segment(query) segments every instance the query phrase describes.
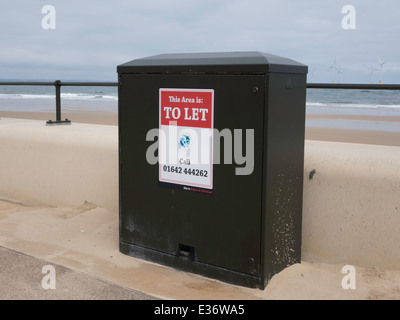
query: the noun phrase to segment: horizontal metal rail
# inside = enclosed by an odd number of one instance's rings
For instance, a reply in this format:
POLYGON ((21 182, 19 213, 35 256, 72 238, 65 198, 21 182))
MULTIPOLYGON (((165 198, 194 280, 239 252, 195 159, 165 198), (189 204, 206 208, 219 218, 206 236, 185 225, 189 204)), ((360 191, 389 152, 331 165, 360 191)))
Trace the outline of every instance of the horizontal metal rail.
MULTIPOLYGON (((356 84, 342 83, 307 83, 307 88, 314 89, 361 89, 374 90, 400 90, 400 84, 356 84)), ((23 85, 42 86, 110 86, 108 87, 118 86, 118 82, 63 82, 58 80, 53 82, 15 82, 0 82, 0 85, 25 86, 23 85)))
POLYGON ((314 89, 350 89, 371 90, 400 90, 400 84, 339 84, 341 83, 336 84, 332 83, 333 84, 327 83, 307 83, 307 88, 314 89))
MULTIPOLYGON (((61 86, 101 86, 114 87, 118 86, 118 82, 78 82, 80 81, 72 82, 64 82, 57 80, 53 82, 29 81, 12 81, 0 82, 0 87, 1 85, 12 86, 54 86, 56 93, 56 120, 54 121, 50 120, 45 123, 50 125, 57 124, 69 124, 72 122, 69 119, 61 120, 61 86)), ((400 90, 400 84, 353 84, 343 83, 345 84, 337 83, 307 83, 306 87, 309 89, 344 89, 367 90, 400 90)))
POLYGON ((8 85, 15 86, 24 85, 41 86, 53 86, 55 82, 0 82, 0 85, 8 85))
POLYGON ((118 82, 63 82, 59 80, 52 82, 23 82, 25 81, 19 82, 0 82, 0 85, 8 85, 17 86, 21 85, 21 86, 25 85, 40 86, 57 86, 55 85, 64 86, 118 86, 118 82))

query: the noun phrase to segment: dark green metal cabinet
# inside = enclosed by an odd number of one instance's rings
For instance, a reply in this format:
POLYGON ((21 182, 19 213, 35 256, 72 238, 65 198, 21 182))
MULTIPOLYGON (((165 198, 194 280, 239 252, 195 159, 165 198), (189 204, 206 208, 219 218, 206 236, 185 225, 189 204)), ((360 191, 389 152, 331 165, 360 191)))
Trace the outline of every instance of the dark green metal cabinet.
MULTIPOLYGON (((231 283, 251 287, 264 288, 272 276, 291 264, 300 262, 305 112, 306 77, 307 67, 291 60, 258 52, 240 52, 233 53, 171 54, 139 59, 118 66, 119 84, 119 183, 120 251, 126 254, 231 283), (148 164, 146 157, 147 148, 155 142, 145 140, 148 131, 159 127, 159 88, 214 89, 214 128, 220 131, 224 129, 243 129, 242 150, 246 151, 245 140, 246 129, 254 129, 254 169, 250 175, 236 175, 235 170, 240 164, 224 164, 223 155, 220 164, 213 164, 213 183, 212 194, 198 193, 170 187, 159 186, 159 164, 148 164)), ((219 147, 222 155, 225 141, 222 137, 219 144, 214 144, 214 148, 219 147)))

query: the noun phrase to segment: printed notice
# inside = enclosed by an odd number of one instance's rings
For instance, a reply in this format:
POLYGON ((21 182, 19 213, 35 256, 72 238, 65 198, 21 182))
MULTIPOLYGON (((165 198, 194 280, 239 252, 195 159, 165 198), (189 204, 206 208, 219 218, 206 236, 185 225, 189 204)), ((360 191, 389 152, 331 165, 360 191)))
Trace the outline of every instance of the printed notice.
POLYGON ((172 89, 161 88, 159 91, 159 181, 164 184, 171 187, 176 187, 187 190, 206 193, 212 193, 213 185, 213 127, 214 105, 214 89, 172 89))

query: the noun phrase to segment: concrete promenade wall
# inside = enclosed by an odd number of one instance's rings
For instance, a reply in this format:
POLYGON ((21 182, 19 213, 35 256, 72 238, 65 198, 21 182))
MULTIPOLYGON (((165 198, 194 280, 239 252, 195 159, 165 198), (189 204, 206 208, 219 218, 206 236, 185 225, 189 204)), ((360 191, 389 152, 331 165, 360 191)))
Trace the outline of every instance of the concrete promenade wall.
POLYGON ((303 206, 303 257, 309 261, 322 261, 332 263, 342 262, 369 267, 382 267, 390 269, 400 269, 400 147, 314 141, 306 141, 305 152, 305 170, 303 206), (316 172, 310 180, 309 174, 313 169, 316 172))
MULTIPOLYGON (((305 155, 302 258, 310 262, 341 263, 380 268, 400 269, 400 148, 396 147, 315 141, 305 141, 305 155)), ((94 125, 73 123, 69 126, 48 126, 42 121, 11 119, 1 118, 0 126, 0 197, 34 205, 57 206, 75 206, 87 201, 108 209, 118 214, 118 132, 116 126, 94 125)))
POLYGON ((68 206, 81 205, 85 200, 118 213, 118 128, 114 126, 73 123, 70 125, 46 126, 44 121, 9 119, 1 118, 0 123, 0 197, 35 205, 68 206))

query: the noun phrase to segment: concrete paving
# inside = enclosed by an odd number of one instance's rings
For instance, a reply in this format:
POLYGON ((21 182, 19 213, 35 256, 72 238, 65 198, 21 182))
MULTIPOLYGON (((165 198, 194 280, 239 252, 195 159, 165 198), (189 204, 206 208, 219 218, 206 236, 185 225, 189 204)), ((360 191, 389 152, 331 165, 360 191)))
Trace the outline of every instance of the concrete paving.
POLYGON ((149 299, 186 300, 232 300, 301 299, 400 299, 400 271, 355 266, 356 278, 356 289, 347 290, 343 288, 343 264, 312 263, 305 261, 287 268, 273 277, 265 290, 253 289, 236 286, 128 256, 119 252, 118 214, 87 202, 75 207, 40 207, 0 200, 0 300, 22 299, 27 300, 97 300, 149 299), (55 289, 46 289, 41 285, 50 286, 55 273, 55 289), (44 267, 54 267, 54 272, 47 270, 42 273, 44 267))
MULTIPOLYGON (((53 295, 54 299, 63 299, 66 293, 71 292, 65 297, 89 297, 94 291, 101 297, 97 287, 89 290, 91 285, 109 284, 109 288, 124 288, 129 291, 120 292, 115 298, 111 293, 106 297, 116 299, 131 294, 132 298, 174 299, 262 299, 256 295, 263 291, 234 286, 131 257, 119 252, 119 239, 118 214, 87 202, 75 207, 63 207, 33 206, 0 199, 0 245, 3 249, 1 256, 2 281, 10 293, 4 293, 0 298, 25 297, 22 293, 32 286, 36 291, 32 297, 47 298, 53 295), (42 290, 41 281, 46 275, 41 272, 44 265, 54 266, 56 270, 56 290, 42 290), (78 280, 68 281, 79 276, 87 284, 81 285, 78 280), (67 291, 62 289, 65 281, 69 287, 67 291), (82 288, 89 291, 83 294, 79 293, 82 288), (68 273, 72 279, 64 278, 68 273), (20 262, 23 257, 25 264, 20 262), (144 295, 135 294, 140 292, 144 295)), ((89 299, 96 299, 95 295, 89 299)))
POLYGON ((0 247, 0 299, 3 300, 151 300, 157 299, 148 295, 99 278, 91 275, 75 271, 68 268, 2 247, 0 247))

